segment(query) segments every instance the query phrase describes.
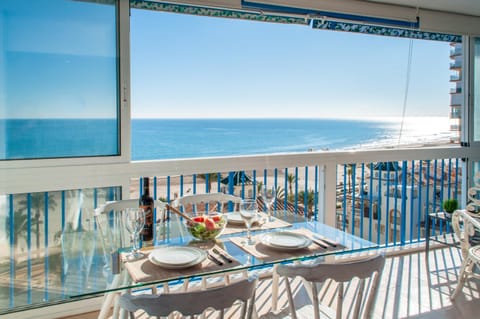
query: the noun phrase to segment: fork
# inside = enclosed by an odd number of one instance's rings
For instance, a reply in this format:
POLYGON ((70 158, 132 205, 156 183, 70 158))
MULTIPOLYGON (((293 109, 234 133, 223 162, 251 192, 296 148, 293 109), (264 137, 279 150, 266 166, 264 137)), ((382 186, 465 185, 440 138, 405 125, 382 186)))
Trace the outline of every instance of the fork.
POLYGON ((218 249, 214 248, 211 250, 216 254, 223 258, 223 259, 229 263, 231 263, 234 261, 231 258, 221 252, 218 249))

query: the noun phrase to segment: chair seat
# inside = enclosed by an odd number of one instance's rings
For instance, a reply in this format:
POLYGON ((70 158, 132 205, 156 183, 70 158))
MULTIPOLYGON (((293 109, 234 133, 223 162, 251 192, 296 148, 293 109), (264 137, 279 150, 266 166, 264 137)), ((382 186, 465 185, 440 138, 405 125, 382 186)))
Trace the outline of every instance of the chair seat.
MULTIPOLYGON (((313 305, 309 304, 303 306, 300 308, 296 308, 296 313, 297 319, 310 319, 314 318, 315 311, 313 305)), ((276 313, 271 312, 261 316, 260 319, 288 319, 293 318, 291 314, 288 307, 287 307, 276 313)), ((319 303, 319 312, 321 318, 329 318, 333 319, 336 318, 336 314, 335 310, 319 303)))

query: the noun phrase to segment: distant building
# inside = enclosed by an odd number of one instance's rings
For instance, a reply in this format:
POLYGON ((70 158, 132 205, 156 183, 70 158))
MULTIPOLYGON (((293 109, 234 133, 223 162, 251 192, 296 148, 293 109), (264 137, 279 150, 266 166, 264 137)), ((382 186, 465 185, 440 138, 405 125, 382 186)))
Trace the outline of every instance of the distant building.
POLYGON ((454 73, 450 77, 450 82, 452 82, 454 86, 452 87, 450 92, 451 96, 450 103, 450 130, 457 133, 455 136, 451 138, 451 142, 459 143, 460 139, 460 134, 461 126, 460 128, 461 118, 461 109, 464 104, 463 87, 462 65, 463 57, 463 48, 462 43, 451 43, 450 58, 452 61, 450 64, 450 70, 454 73))

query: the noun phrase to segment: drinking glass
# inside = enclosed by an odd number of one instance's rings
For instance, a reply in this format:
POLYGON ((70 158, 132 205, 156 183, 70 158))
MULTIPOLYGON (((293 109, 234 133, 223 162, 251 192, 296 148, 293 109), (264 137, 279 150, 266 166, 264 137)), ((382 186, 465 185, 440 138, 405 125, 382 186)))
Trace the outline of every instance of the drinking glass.
POLYGON ((123 213, 125 225, 127 230, 130 234, 132 242, 132 247, 131 252, 126 257, 131 260, 137 259, 142 257, 144 255, 139 251, 138 242, 139 236, 141 231, 142 231, 145 224, 145 211, 141 208, 128 208, 130 209, 125 209, 123 213))
POLYGON ((268 221, 272 221, 274 220, 272 206, 274 203, 276 199, 276 192, 274 187, 268 187, 266 186, 261 188, 261 195, 263 200, 265 204, 266 212, 268 216, 268 221))
POLYGON ((258 212, 258 207, 257 203, 255 199, 246 199, 248 200, 243 200, 240 205, 240 214, 245 223, 247 227, 247 241, 243 244, 250 245, 254 245, 255 243, 256 242, 251 239, 251 234, 250 232, 253 221, 257 218, 258 212))

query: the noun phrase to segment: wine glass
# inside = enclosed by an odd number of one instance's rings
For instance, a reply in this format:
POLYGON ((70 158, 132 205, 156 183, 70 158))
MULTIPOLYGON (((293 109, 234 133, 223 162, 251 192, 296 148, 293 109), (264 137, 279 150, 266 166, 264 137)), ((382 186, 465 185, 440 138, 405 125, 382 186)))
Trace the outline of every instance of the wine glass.
POLYGON ((273 221, 274 219, 273 215, 272 206, 274 203, 276 199, 276 192, 274 187, 268 187, 266 186, 261 188, 261 195, 265 204, 266 212, 268 216, 268 221, 273 221))
POLYGON ((129 208, 124 210, 124 219, 125 225, 127 230, 130 234, 132 242, 132 247, 131 252, 126 256, 130 260, 140 259, 143 255, 139 250, 138 243, 139 236, 145 224, 145 211, 141 208, 129 208))
POLYGON ((240 205, 240 214, 245 223, 247 227, 247 241, 243 244, 250 245, 254 245, 255 243, 256 242, 251 239, 251 234, 250 232, 252 224, 257 217, 258 211, 258 207, 257 203, 255 199, 249 199, 245 200, 242 200, 241 204, 240 205))

